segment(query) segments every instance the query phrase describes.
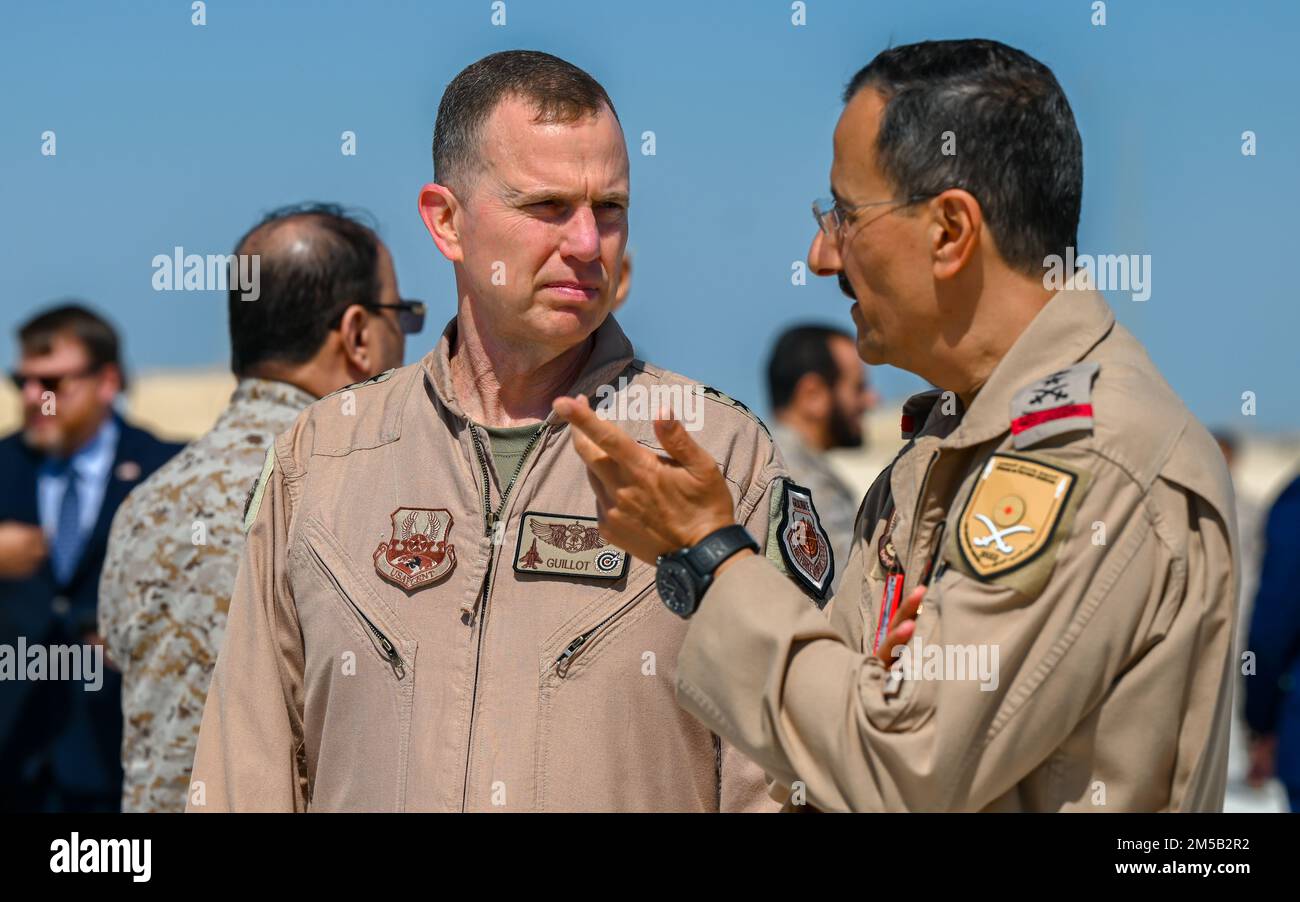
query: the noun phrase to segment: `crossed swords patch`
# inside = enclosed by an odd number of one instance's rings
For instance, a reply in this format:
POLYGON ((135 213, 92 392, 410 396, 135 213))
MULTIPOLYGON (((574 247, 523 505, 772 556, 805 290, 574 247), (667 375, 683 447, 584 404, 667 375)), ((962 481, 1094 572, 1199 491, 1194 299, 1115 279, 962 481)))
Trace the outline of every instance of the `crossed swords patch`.
POLYGON ((999 453, 991 457, 977 479, 970 498, 961 516, 958 543, 965 560, 980 578, 989 578, 1013 570, 1027 563, 1045 550, 1068 502, 1077 479, 1073 472, 1034 459, 999 453))

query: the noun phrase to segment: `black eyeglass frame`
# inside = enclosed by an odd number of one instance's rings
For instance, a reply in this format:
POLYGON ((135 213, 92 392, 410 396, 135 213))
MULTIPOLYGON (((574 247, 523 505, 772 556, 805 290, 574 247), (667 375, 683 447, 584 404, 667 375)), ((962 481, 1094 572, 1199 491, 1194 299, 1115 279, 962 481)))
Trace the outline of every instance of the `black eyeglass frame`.
POLYGON ((58 393, 65 380, 72 379, 85 378, 96 374, 103 370, 104 364, 90 366, 80 371, 47 376, 40 376, 24 374, 16 370, 9 371, 9 376, 12 383, 20 393, 24 391, 27 382, 35 380, 39 383, 43 391, 58 393))
POLYGON ((415 300, 404 299, 396 303, 383 304, 375 302, 358 304, 368 309, 394 309, 398 311, 397 315, 399 327, 404 334, 410 335, 422 332, 427 312, 427 305, 423 302, 415 300))

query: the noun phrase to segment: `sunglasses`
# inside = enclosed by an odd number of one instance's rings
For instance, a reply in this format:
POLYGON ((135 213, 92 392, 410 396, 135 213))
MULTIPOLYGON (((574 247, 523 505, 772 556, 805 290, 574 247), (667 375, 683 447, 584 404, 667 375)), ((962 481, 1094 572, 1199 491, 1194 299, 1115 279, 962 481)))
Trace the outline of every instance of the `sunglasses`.
POLYGON ((100 367, 92 367, 78 372, 66 373, 50 376, 39 376, 27 374, 17 371, 11 371, 9 375, 12 382, 18 391, 22 393, 29 381, 36 381, 43 391, 58 393, 65 380, 83 378, 99 372, 100 367))
POLYGON ((422 331, 427 310, 427 305, 420 301, 404 300, 397 303, 388 304, 376 303, 366 303, 360 305, 369 309, 393 309, 397 310, 398 325, 403 334, 415 334, 422 331))

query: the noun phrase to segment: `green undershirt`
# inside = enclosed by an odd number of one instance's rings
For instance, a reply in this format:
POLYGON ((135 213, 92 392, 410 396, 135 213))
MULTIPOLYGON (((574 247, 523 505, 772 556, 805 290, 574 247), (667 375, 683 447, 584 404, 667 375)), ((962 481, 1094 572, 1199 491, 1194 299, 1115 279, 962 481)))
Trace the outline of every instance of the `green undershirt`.
POLYGON ((489 437, 494 468, 499 483, 506 484, 515 473, 532 438, 543 428, 543 423, 512 427, 480 427, 489 437))

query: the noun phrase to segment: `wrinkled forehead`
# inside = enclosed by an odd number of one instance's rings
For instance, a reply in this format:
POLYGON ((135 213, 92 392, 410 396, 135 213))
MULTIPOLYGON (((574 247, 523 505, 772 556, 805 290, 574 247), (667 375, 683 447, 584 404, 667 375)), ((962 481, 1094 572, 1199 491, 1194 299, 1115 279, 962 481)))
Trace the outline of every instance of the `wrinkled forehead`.
POLYGON ((480 141, 480 158, 484 174, 505 189, 524 192, 545 188, 586 193, 627 191, 629 167, 624 135, 616 118, 606 106, 597 114, 584 114, 572 121, 538 121, 535 104, 523 99, 511 97, 500 102, 485 124, 480 141))
POLYGON ((831 187, 842 196, 839 200, 860 203, 884 199, 893 188, 877 165, 876 143, 886 103, 882 94, 870 87, 864 87, 846 104, 834 131, 834 156, 831 175, 831 187))

